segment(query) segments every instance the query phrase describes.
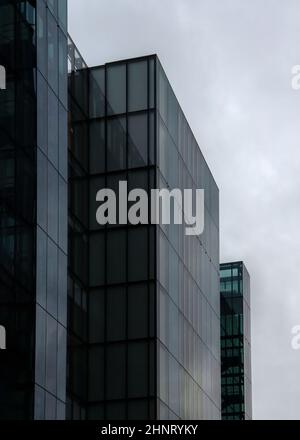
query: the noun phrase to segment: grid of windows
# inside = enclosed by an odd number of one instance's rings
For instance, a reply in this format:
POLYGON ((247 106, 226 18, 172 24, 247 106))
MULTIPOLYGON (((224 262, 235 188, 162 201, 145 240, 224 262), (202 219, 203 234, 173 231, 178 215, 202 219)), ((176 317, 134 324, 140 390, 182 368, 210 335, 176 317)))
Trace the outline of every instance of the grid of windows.
POLYGON ((70 219, 69 285, 71 326, 69 342, 68 417, 75 419, 102 419, 155 418, 155 380, 156 369, 155 328, 155 228, 151 226, 112 226, 100 227, 96 221, 96 193, 103 188, 111 188, 118 192, 119 181, 124 180, 128 181, 128 190, 143 187, 148 193, 155 183, 154 153, 155 131, 154 114, 154 58, 150 57, 122 63, 115 63, 87 70, 83 60, 71 41, 69 46, 70 135, 69 151, 70 219), (78 286, 85 294, 85 304, 77 300, 77 317, 74 310, 74 290, 78 286), (78 365, 82 366, 80 379, 78 373, 78 365), (75 245, 76 235, 79 243, 75 245))
POLYGON ((36 239, 37 243, 36 318, 36 340, 35 419, 65 419, 66 385, 66 368, 67 284, 67 119, 67 0, 37 0, 36 5, 37 64, 36 76, 37 88, 37 230, 36 239))
POLYGON ((76 303, 77 316, 70 302, 73 329, 69 340, 69 368, 68 393, 70 399, 68 417, 77 419, 168 418, 220 418, 219 285, 219 236, 218 189, 158 61, 154 56, 119 62, 88 69, 74 45, 69 45, 70 128, 69 161, 70 209, 69 294, 76 303), (148 193, 155 187, 206 188, 206 232, 201 238, 185 238, 183 228, 147 226, 99 226, 96 221, 96 193, 103 188, 112 188, 117 194, 119 181, 128 181, 128 189, 143 188, 148 193), (81 293, 76 300, 77 285, 81 293), (77 374, 80 365, 82 375, 77 374))
POLYGON ((228 263, 220 265, 221 283, 221 346, 222 384, 222 418, 225 420, 243 420, 252 418, 251 379, 251 360, 250 356, 251 346, 250 309, 250 277, 243 263, 239 262, 237 263, 228 263))

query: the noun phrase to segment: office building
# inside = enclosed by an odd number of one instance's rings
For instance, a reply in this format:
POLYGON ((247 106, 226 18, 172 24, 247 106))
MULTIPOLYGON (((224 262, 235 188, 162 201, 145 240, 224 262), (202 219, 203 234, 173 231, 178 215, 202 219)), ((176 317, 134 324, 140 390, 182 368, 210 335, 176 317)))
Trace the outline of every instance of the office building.
POLYGON ((245 266, 242 262, 221 264, 220 268, 221 284, 221 344, 222 396, 222 420, 248 420, 252 418, 252 400, 251 377, 251 339, 250 308, 250 279, 249 274, 245 266))
POLYGON ((34 0, 30 1, 4 0, 0 2, 0 64, 7 68, 7 89, 0 92, 0 278, 0 324, 7 329, 7 350, 0 353, 0 419, 219 419, 221 412, 219 264, 219 198, 218 189, 158 59, 155 55, 88 68, 71 39, 67 37, 67 1, 34 0), (147 193, 153 188, 205 189, 205 229, 201 236, 186 236, 184 225, 120 225, 100 227, 96 221, 96 193, 102 188, 117 188, 120 181, 127 181, 129 189, 144 188, 147 193))
POLYGON ((67 56, 67 2, 63 0, 45 2, 41 0, 36 1, 0 0, 0 64, 5 66, 7 75, 7 89, 0 91, 0 303, 0 321, 7 331, 7 350, 0 353, 0 419, 65 419, 66 384, 67 266, 67 56))
POLYGON ((220 414, 219 257, 219 203, 217 187, 157 57, 153 56, 111 63, 88 69, 74 44, 70 42, 69 50, 70 86, 69 201, 69 301, 70 307, 69 382, 69 418, 94 419, 204 419, 219 418, 220 414), (100 189, 109 188, 118 192, 119 181, 127 181, 129 190, 142 187, 148 194, 152 188, 205 188, 205 233, 198 237, 186 237, 184 226, 122 225, 100 227, 96 221, 96 194, 100 189))

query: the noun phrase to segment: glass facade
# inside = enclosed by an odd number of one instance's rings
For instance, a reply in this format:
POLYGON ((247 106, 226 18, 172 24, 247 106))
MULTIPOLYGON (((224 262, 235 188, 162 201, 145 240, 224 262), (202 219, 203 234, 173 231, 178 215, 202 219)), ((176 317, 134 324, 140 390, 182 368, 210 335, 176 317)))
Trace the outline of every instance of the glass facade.
POLYGON ((0 92, 0 321, 7 329, 7 350, 0 353, 0 419, 107 419, 219 419, 221 409, 220 378, 219 229, 219 196, 218 189, 156 55, 88 68, 73 42, 67 35, 67 0, 0 0, 0 64, 7 68, 7 89, 0 92), (125 223, 101 227, 96 221, 96 193, 105 187, 118 191, 119 181, 128 181, 128 191, 141 187, 149 194, 152 188, 205 189, 205 231, 200 237, 187 237, 183 226, 150 225, 151 211, 148 224, 129 225, 125 223))
POLYGON ((69 46, 70 139, 69 144, 69 313, 68 419, 220 419, 220 348, 219 261, 219 203, 217 187, 156 56, 127 60, 88 69, 71 40, 69 46), (205 208, 206 231, 202 237, 185 237, 183 227, 161 227, 150 225, 113 225, 102 227, 96 223, 96 193, 102 188, 112 188, 117 194, 119 181, 128 181, 128 189, 143 188, 149 195, 151 188, 205 188, 205 208))
POLYGON ((157 231, 158 248, 157 255, 158 279, 157 277, 158 323, 158 407, 160 419, 220 419, 220 329, 219 274, 219 192, 216 184, 164 72, 157 59, 157 134, 158 138, 157 155, 158 170, 157 181, 160 188, 178 189, 205 189, 205 226, 203 235, 190 237, 185 235, 185 226, 160 226, 157 231))
POLYGON ((236 263, 231 263, 221 264, 220 268, 221 286, 221 342, 222 390, 222 420, 252 420, 251 362, 251 339, 250 308, 250 278, 247 270, 245 266, 241 261, 236 263))
POLYGON ((1 355, 0 370, 1 379, 0 406, 0 419, 65 419, 67 281, 67 71, 66 0, 54 1, 35 1, 1 0, 0 5, 0 63, 7 68, 7 89, 0 94, 0 273, 1 280, 0 301, 0 321, 7 329, 7 350, 1 355))

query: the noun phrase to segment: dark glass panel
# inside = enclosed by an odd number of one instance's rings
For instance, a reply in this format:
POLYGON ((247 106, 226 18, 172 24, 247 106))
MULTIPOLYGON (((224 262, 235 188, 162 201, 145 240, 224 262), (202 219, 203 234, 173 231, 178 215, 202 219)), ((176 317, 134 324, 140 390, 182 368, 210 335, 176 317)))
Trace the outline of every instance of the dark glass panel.
POLYGON ((126 337, 126 288, 117 287, 115 288, 108 288, 107 291, 106 301, 107 303, 106 315, 107 321, 107 341, 120 341, 125 339, 126 337))
POLYGON ((128 112, 135 111, 146 110, 148 107, 148 65, 147 61, 139 61, 141 62, 128 63, 128 112))
POLYGON ((124 399, 126 392, 126 344, 109 344, 106 349, 106 378, 105 382, 106 384, 106 398, 110 400, 119 399, 124 399))
POLYGON ((107 165, 108 171, 111 171, 123 169, 126 167, 126 122, 125 118, 115 118, 107 121, 107 165))
POLYGON ((109 115, 125 113, 126 111, 126 64, 122 65, 113 65, 107 67, 107 114, 109 115))
POLYGON ((130 168, 135 167, 143 166, 147 165, 148 161, 148 116, 146 112, 142 114, 134 115, 129 116, 128 121, 128 145, 129 149, 128 154, 129 166, 130 168))

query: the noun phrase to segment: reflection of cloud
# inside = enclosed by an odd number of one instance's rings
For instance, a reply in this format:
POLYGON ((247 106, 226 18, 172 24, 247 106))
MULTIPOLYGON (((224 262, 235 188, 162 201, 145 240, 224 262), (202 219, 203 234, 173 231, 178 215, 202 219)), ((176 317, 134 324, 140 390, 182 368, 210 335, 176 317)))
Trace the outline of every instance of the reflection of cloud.
POLYGON ((299 43, 300 37, 300 5, 298 0, 289 0, 288 9, 282 0, 177 0, 115 0, 113 9, 110 0, 89 0, 89 8, 80 0, 69 0, 70 20, 70 31, 89 63, 99 64, 116 59, 152 53, 158 53, 172 85, 220 188, 221 206, 221 245, 223 261, 244 259, 252 277, 252 313, 254 412, 256 418, 300 418, 298 406, 300 392, 299 369, 299 353, 290 349, 290 330, 300 319, 300 282, 299 278, 300 256, 300 155, 299 151, 300 133, 299 117, 300 95, 291 89, 291 66, 300 61, 299 43), (82 17, 91 31, 86 32, 82 17))

